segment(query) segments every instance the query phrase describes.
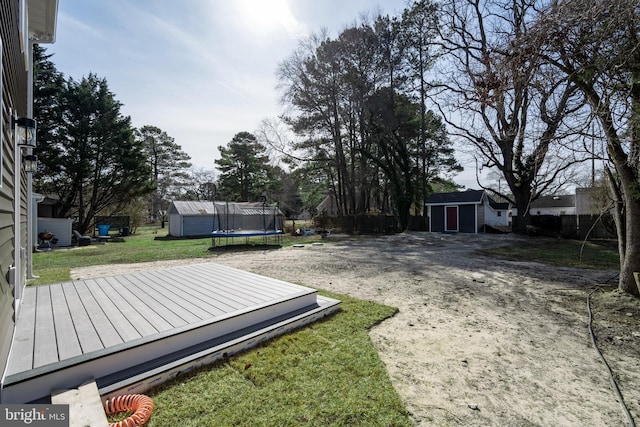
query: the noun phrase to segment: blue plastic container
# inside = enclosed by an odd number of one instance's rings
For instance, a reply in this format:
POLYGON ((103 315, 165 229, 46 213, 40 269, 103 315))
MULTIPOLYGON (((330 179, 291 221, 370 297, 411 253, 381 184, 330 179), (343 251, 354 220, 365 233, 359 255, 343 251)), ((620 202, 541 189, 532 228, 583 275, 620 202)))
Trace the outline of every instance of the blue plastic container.
POLYGON ((97 225, 98 231, 98 235, 101 236, 107 236, 110 228, 110 225, 108 224, 104 225, 97 225))

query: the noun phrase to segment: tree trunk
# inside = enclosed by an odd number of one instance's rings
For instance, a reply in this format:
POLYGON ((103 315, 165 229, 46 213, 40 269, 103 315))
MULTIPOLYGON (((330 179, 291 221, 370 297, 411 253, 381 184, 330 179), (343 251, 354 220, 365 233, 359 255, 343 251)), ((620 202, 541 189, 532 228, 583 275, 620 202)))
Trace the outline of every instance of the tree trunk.
POLYGON ((630 200, 633 198, 628 196, 625 205, 625 226, 626 230, 624 256, 621 256, 621 265, 619 281, 619 288, 623 291, 638 297, 640 297, 640 290, 634 276, 634 272, 640 272, 640 200, 630 200))
POLYGON ((530 193, 525 189, 524 191, 516 192, 514 190, 515 205, 518 214, 513 223, 512 228, 514 234, 527 235, 528 233, 528 228, 531 224, 530 205, 530 193))

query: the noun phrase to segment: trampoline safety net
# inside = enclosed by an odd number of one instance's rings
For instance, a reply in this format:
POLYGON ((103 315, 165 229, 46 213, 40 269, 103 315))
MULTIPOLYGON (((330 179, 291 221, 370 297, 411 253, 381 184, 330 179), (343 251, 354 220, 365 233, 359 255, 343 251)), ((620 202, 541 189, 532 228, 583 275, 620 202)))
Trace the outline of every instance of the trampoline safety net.
POLYGON ((272 231, 282 230, 282 226, 283 216, 277 206, 273 206, 257 202, 214 202, 215 209, 214 224, 214 231, 233 231, 249 230, 272 231))

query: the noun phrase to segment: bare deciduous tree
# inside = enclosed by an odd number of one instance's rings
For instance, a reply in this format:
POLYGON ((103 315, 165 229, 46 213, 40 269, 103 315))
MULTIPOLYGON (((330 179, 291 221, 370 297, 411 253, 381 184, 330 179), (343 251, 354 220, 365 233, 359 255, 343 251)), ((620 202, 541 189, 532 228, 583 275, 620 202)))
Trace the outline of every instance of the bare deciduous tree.
POLYGON ((608 157, 614 169, 606 168, 610 192, 616 202, 615 216, 621 267, 619 289, 640 297, 640 290, 633 274, 640 271, 640 35, 640 4, 635 0, 617 0, 613 2, 594 2, 583 0, 553 1, 547 8, 542 10, 524 48, 536 52, 546 61, 555 65, 586 98, 606 138, 608 157))
POLYGON ((531 21, 535 15, 534 2, 529 0, 455 0, 443 7, 442 18, 445 31, 441 35, 445 52, 440 96, 438 103, 455 136, 475 147, 484 167, 500 170, 506 181, 505 191, 500 195, 514 204, 518 212, 518 219, 514 224, 514 232, 525 233, 530 222, 529 205, 542 193, 551 191, 561 184, 563 175, 577 162, 586 159, 575 150, 565 149, 575 128, 564 123, 568 116, 582 110, 584 104, 577 90, 576 84, 557 72, 532 52, 520 48, 519 40, 527 35, 531 21))

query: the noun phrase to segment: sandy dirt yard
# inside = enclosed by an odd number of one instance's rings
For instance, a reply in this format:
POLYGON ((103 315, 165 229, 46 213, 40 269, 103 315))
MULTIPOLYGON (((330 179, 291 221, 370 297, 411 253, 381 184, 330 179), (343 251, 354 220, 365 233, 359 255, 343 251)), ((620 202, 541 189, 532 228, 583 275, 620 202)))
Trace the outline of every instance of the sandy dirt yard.
POLYGON ((411 232, 398 235, 348 239, 266 251, 219 253, 208 259, 86 268, 72 271, 72 278, 85 278, 144 269, 169 267, 194 262, 214 262, 284 280, 395 306, 399 312, 373 329, 369 334, 416 426, 622 426, 630 425, 611 385, 608 372, 593 346, 588 328, 587 296, 594 288, 603 287, 592 295, 594 329, 598 344, 614 373, 614 377, 636 422, 640 421, 640 301, 612 291, 610 285, 616 283, 616 272, 553 267, 533 262, 517 262, 494 258, 478 253, 478 249, 526 239, 509 235, 450 235, 411 232))

